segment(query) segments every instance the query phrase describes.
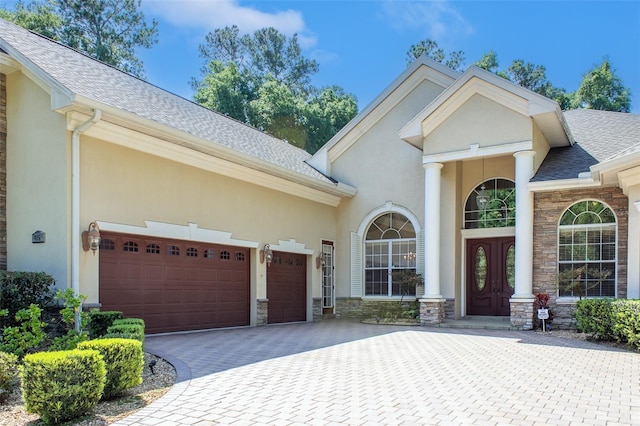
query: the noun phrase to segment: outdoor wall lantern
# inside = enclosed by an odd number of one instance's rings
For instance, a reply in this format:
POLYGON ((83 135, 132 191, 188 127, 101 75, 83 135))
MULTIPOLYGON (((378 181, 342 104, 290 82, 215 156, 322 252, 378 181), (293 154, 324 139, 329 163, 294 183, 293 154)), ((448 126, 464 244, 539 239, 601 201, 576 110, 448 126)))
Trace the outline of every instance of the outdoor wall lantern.
POLYGON ((264 249, 260 251, 260 262, 263 263, 266 261, 268 267, 270 265, 273 258, 273 253, 271 249, 269 244, 265 244, 264 249))
POLYGON ((89 225, 88 231, 84 231, 82 234, 82 242, 84 251, 92 250, 94 256, 99 247, 101 239, 99 227, 95 221, 92 221, 89 225))
POLYGON ((316 259, 316 267, 318 270, 321 266, 325 266, 326 264, 326 259, 325 254, 323 251, 316 259))

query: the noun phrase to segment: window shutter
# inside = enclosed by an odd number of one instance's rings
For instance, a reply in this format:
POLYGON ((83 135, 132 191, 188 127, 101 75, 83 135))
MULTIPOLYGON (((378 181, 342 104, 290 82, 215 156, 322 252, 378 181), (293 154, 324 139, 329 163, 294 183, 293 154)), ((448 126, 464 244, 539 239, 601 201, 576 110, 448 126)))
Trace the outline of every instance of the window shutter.
MULTIPOLYGON (((422 275, 424 280, 425 274, 425 257, 424 253, 425 237, 425 230, 423 229, 417 233, 416 238, 416 272, 422 275)), ((424 285, 419 285, 416 289, 416 296, 419 297, 423 296, 424 292, 424 285)))
POLYGON ((362 262, 362 238, 357 233, 351 232, 351 297, 362 297, 362 279, 363 275, 362 262))

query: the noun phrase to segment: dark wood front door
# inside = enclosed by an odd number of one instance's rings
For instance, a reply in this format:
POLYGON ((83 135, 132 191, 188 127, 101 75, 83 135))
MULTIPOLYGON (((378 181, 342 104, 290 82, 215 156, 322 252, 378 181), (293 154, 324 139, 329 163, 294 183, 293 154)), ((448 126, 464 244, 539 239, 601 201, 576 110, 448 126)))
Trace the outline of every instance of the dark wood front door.
POLYGON ((502 237, 487 239, 468 239, 466 245, 466 271, 467 293, 467 315, 507 316, 511 313, 509 300, 514 292, 515 254, 515 244, 514 237, 502 237))

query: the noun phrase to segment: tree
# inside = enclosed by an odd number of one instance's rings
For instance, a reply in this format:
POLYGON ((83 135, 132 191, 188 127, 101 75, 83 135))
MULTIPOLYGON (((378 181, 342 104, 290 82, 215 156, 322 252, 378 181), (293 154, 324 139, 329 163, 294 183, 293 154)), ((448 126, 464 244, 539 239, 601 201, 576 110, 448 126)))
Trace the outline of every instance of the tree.
POLYGON ((205 43, 200 46, 200 54, 205 62, 200 80, 193 79, 191 83, 194 90, 194 100, 202 105, 258 128, 312 153, 318 149, 357 113, 357 103, 354 96, 346 93, 339 87, 317 89, 310 84, 311 78, 319 69, 317 62, 303 57, 296 35, 288 37, 271 28, 263 28, 250 35, 241 36, 237 26, 215 29, 205 37, 205 43))
POLYGON ((16 3, 14 12, 0 8, 0 18, 10 21, 22 27, 40 34, 51 39, 59 40, 58 34, 59 34, 63 24, 61 17, 56 14, 51 4, 32 3, 26 6, 20 1, 16 3))
POLYGON ((465 54, 461 51, 455 51, 451 52, 447 55, 442 48, 439 47, 436 41, 430 39, 426 39, 421 41, 417 44, 410 47, 406 54, 407 65, 409 65, 422 55, 425 55, 436 61, 441 63, 455 70, 460 71, 464 66, 465 54))
POLYGON ((154 19, 149 27, 140 10, 141 0, 51 0, 48 4, 34 1, 26 6, 18 3, 14 12, 4 11, 9 19, 18 24, 83 52, 92 57, 139 77, 143 77, 143 64, 135 55, 136 48, 141 47, 149 48, 157 42, 157 23, 154 19))
POLYGON ((631 108, 630 93, 629 89, 623 85, 622 81, 615 73, 608 59, 606 57, 601 64, 590 71, 585 75, 575 95, 573 102, 573 106, 577 108, 583 108, 622 112, 630 112, 631 108))
POLYGON ((305 106, 304 114, 307 133, 306 151, 315 153, 324 143, 330 139, 352 119, 358 113, 356 97, 344 91, 341 87, 335 86, 326 87, 314 94, 305 106))
POLYGON ((518 59, 514 60, 506 72, 499 70, 499 63, 495 52, 490 51, 483 56, 475 65, 481 68, 494 73, 521 86, 554 100, 558 103, 563 110, 569 109, 573 102, 573 94, 567 93, 565 89, 554 86, 546 77, 546 68, 541 65, 537 65, 518 59))

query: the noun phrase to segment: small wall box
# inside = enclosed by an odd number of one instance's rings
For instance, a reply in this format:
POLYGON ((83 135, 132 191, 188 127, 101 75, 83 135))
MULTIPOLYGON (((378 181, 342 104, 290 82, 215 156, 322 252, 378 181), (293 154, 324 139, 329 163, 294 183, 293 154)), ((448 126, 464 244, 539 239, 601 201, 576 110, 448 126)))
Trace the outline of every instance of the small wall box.
POLYGON ((32 243, 35 244, 45 243, 46 241, 46 233, 43 231, 37 230, 39 231, 35 231, 32 235, 32 243))

